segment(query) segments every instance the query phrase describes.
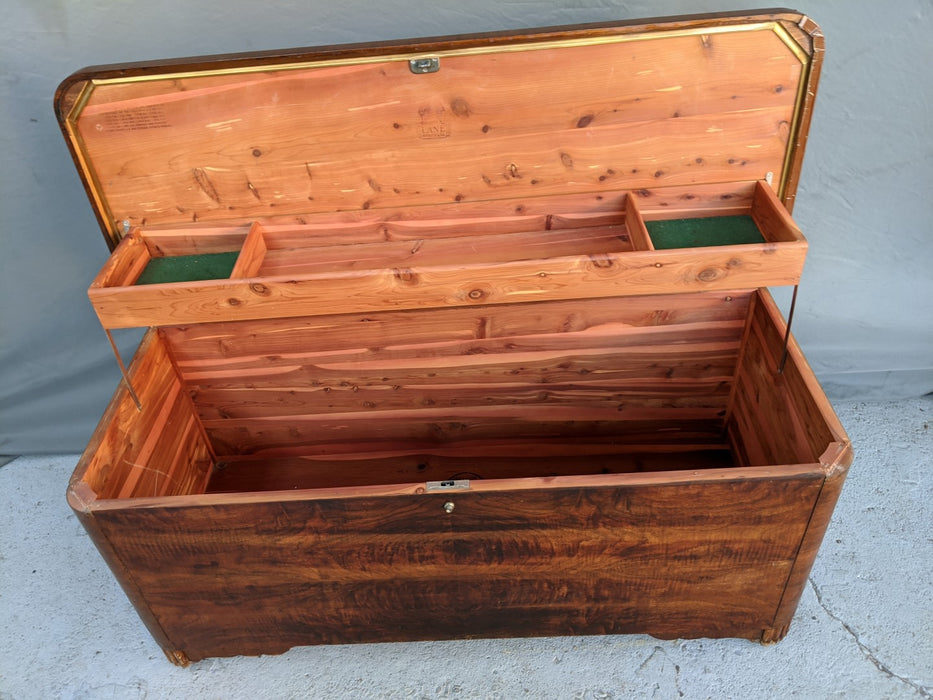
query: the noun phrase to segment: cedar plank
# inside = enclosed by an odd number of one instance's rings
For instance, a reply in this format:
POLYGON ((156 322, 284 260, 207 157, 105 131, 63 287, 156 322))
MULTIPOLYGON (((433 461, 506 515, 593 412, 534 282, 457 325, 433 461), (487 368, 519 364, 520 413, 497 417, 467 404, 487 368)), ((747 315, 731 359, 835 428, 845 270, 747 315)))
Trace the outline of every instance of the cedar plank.
POLYGON ((737 320, 705 323, 685 323, 660 326, 631 327, 621 323, 608 323, 582 330, 551 334, 522 335, 466 340, 441 340, 393 345, 384 342, 375 347, 366 343, 370 338, 360 338, 356 348, 349 347, 355 328, 347 329, 346 348, 338 350, 318 349, 309 334, 302 345, 297 346, 289 339, 282 345, 279 338, 271 339, 264 352, 253 355, 233 355, 228 352, 224 357, 178 361, 179 372, 192 383, 218 378, 248 375, 252 372, 259 376, 286 373, 297 368, 368 370, 425 368, 432 369, 515 362, 530 362, 575 355, 583 356, 616 352, 629 355, 631 360, 643 356, 660 360, 721 352, 729 354, 737 349, 742 325, 737 320))
POLYGON ((213 280, 146 287, 90 288, 89 294, 103 326, 110 328, 282 317, 307 315, 310 308, 331 314, 502 304, 538 301, 616 297, 696 291, 722 291, 770 285, 797 284, 807 248, 803 242, 616 253, 463 265, 423 265, 411 267, 309 274, 295 277, 269 277, 255 283, 247 280, 213 280))
MULTIPOLYGON (((656 122, 637 122, 593 128, 600 138, 594 140, 589 129, 565 128, 512 136, 471 137, 461 144, 408 138, 419 143, 398 153, 406 167, 400 170, 394 158, 366 163, 371 151, 364 143, 332 144, 320 133, 319 149, 306 158, 316 162, 314 180, 353 183, 347 187, 315 190, 314 202, 308 202, 308 173, 305 159, 262 171, 250 181, 241 169, 217 168, 210 176, 210 185, 171 189, 165 187, 179 176, 152 158, 183 159, 193 164, 213 161, 218 149, 243 149, 240 140, 229 143, 179 142, 141 161, 151 161, 146 173, 126 173, 103 187, 115 214, 137 220, 145 218, 150 226, 179 220, 178 208, 195 214, 200 222, 211 223, 240 216, 264 223, 265 214, 301 216, 308 212, 379 208, 481 199, 499 199, 586 192, 603 189, 640 189, 664 186, 687 186, 697 182, 697 169, 703 169, 703 182, 755 180, 772 171, 779 180, 787 138, 774 125, 792 120, 792 108, 782 106, 716 116, 722 130, 709 133, 709 115, 680 117, 656 122), (619 178, 606 174, 623 163, 649 162, 650 166, 619 178), (574 173, 570 180, 560 154, 572 154, 574 173), (284 198, 266 201, 253 193, 280 192, 284 198), (153 206, 137 214, 139 197, 148 197, 153 206), (380 183, 375 191, 368 182, 380 183)), ((99 152, 100 161, 109 158, 99 152)))
POLYGON ((474 440, 504 440, 557 437, 572 438, 612 437, 622 442, 652 442, 663 434, 665 440, 688 442, 722 435, 721 411, 714 409, 666 409, 652 414, 635 409, 628 418, 614 410, 553 409, 546 407, 533 411, 519 407, 484 407, 484 412, 476 408, 453 410, 384 411, 373 414, 351 413, 317 417, 293 416, 286 419, 204 421, 205 427, 220 460, 226 455, 247 454, 276 456, 353 453, 363 450, 376 451, 405 449, 429 450, 436 446, 451 446, 474 440))
POLYGON ((751 214, 756 224, 766 240, 780 242, 805 242, 804 237, 786 209, 777 198, 772 188, 763 181, 759 181, 756 185, 751 214))
POLYGON ((727 294, 708 293, 626 298, 623 304, 615 299, 596 299, 582 305, 574 301, 547 302, 517 306, 423 310, 416 312, 384 312, 377 314, 354 314, 286 319, 269 319, 169 327, 161 330, 180 366, 203 360, 218 360, 243 356, 264 356, 307 351, 310 347, 323 352, 422 344, 477 339, 580 332, 611 324, 622 324, 632 329, 679 324, 711 324, 745 322, 751 293, 733 291, 727 294))
MULTIPOLYGON (((798 415, 797 420, 811 448, 817 455, 821 455, 829 443, 836 441, 847 445, 850 441, 795 340, 792 336, 788 345, 788 358, 782 375, 784 390, 787 394, 793 411, 798 415)), ((770 294, 760 293, 763 302, 756 304, 755 317, 758 321, 757 327, 768 345, 776 367, 782 353, 785 325, 780 313, 770 294)))
POLYGON ((248 459, 225 460, 212 476, 206 492, 251 492, 275 490, 307 489, 436 481, 455 479, 515 478, 706 469, 732 466, 729 452, 720 445, 655 446, 653 451, 645 451, 640 445, 623 452, 624 447, 617 444, 588 445, 575 442, 562 444, 549 443, 551 455, 529 455, 538 444, 520 443, 508 446, 510 454, 503 455, 490 448, 487 454, 462 456, 458 448, 452 456, 426 453, 364 458, 318 459, 306 457, 252 460, 248 459), (525 454, 518 454, 524 448, 525 454))
POLYGON ((129 235, 123 238, 92 283, 91 289, 107 287, 132 285, 145 268, 150 260, 150 252, 138 229, 132 231, 129 235))
POLYGON ((267 254, 257 274, 261 276, 301 275, 327 272, 427 265, 469 265, 581 255, 601 255, 631 250, 626 226, 616 225, 580 228, 500 234, 492 233, 439 237, 439 232, 430 230, 420 232, 424 237, 416 240, 397 240, 353 246, 344 245, 327 246, 311 245, 309 240, 301 247, 273 250, 267 254))
MULTIPOLYGON (((125 86, 99 85, 78 124, 115 215, 141 219, 138 202, 147 202, 145 214, 150 222, 188 220, 195 211, 200 221, 230 216, 229 206, 267 215, 272 192, 278 193, 275 210, 299 214, 311 208, 340 209, 388 200, 429 201, 482 192, 499 185, 526 191, 547 186, 548 177, 511 177, 500 154, 509 153, 514 161, 555 161, 559 180, 568 180, 560 153, 571 153, 576 180, 594 164, 593 183, 640 177, 617 166, 658 154, 658 145, 611 133, 620 128, 669 122, 681 131, 689 120, 708 122, 710 114, 742 121, 729 137, 741 140, 758 113, 779 110, 786 115, 764 119, 757 134, 748 133, 748 144, 760 146, 770 134, 780 144, 788 138, 779 125, 790 116, 801 65, 771 31, 717 33, 713 55, 694 37, 512 53, 505 62, 495 55, 445 57, 445 69, 434 76, 411 76, 404 62, 243 75, 241 82, 221 88, 191 89, 168 95, 152 80, 155 97, 125 101, 125 86), (145 155, 127 160, 137 133, 107 128, 107 113, 158 106, 172 127, 165 136, 151 129, 145 155), (419 179, 419 154, 453 150, 450 143, 462 144, 458 166, 447 184, 419 179), (566 67, 569 54, 586 56, 589 69, 568 82, 562 69, 549 74, 546 56, 566 67), (207 189, 189 186, 190 171, 214 162, 222 152, 226 168, 217 168, 207 189), (394 149, 400 156, 384 166, 355 158, 354 148, 366 154, 394 149), (544 145, 542 135, 557 134, 563 125, 568 131, 556 149, 533 157, 527 151, 544 145), (238 129, 210 129, 211 145, 204 145, 205 123, 218 124, 223 114, 237 114, 238 129), (423 139, 424 118, 446 122, 447 139, 423 139), (283 137, 297 132, 315 134, 311 156, 283 137), (342 182, 345 192, 323 197, 314 181, 342 182), (575 134, 598 140, 591 157, 573 143, 575 134), (638 152, 614 158, 610 148, 617 143, 638 144, 638 152), (466 166, 475 174, 475 184, 455 189, 466 166), (272 120, 261 95, 280 97, 272 120), (645 75, 639 68, 654 62, 670 67, 645 75), (544 82, 532 96, 526 90, 531 75, 544 82), (349 73, 362 83, 352 92, 343 89, 349 73), (315 100, 314 125, 308 125, 308 95, 315 100), (413 92, 400 101, 396 92, 400 83, 413 92), (477 163, 483 153, 494 154, 486 168, 477 163), (649 57, 648 63, 632 62, 632 54, 649 57), (107 89, 114 89, 115 104, 107 105, 107 89), (181 172, 186 187, 171 186, 181 172), (261 149, 241 147, 243 142, 265 146, 261 149), (494 72, 481 68, 493 61, 494 72), (225 177, 232 161, 236 171, 225 177), (479 178, 484 169, 490 184, 479 178)), ((645 179, 632 182, 631 187, 654 186, 656 172, 681 171, 692 181, 738 180, 737 171, 756 171, 751 180, 780 167, 753 165, 745 148, 732 153, 712 144, 724 137, 701 129, 687 141, 693 148, 671 147, 670 152, 695 156, 665 163, 663 157, 645 169, 645 179), (707 157, 690 153, 700 145, 707 157)), ((434 159, 429 170, 436 176, 446 162, 434 159)), ((779 165, 785 149, 781 144, 771 156, 779 165)))
POLYGON ((185 229, 169 230, 147 227, 141 230, 141 235, 154 257, 159 256, 164 257, 231 252, 239 250, 243 246, 247 234, 241 227, 227 228, 205 227, 193 229, 185 229))
POLYGON ((200 432, 197 420, 176 376, 163 342, 156 333, 150 332, 145 337, 129 369, 130 380, 138 393, 143 408, 140 412, 123 386, 117 392, 80 461, 71 488, 83 483, 100 499, 134 496, 156 496, 181 492, 180 486, 198 480, 191 470, 202 475, 209 461, 208 448, 200 432), (185 461, 190 450, 199 457, 194 461, 185 461), (169 473, 173 474, 173 480, 163 478, 169 473))
POLYGON ((338 387, 260 388, 246 385, 232 388, 214 388, 203 384, 192 390, 199 416, 205 420, 299 415, 317 412, 379 411, 427 407, 450 408, 497 404, 534 406, 539 403, 550 406, 569 405, 582 407, 606 405, 621 411, 630 408, 652 409, 698 407, 725 410, 730 384, 724 380, 693 380, 649 383, 643 379, 630 382, 581 382, 570 384, 526 385, 520 384, 476 386, 467 384, 427 386, 338 387))

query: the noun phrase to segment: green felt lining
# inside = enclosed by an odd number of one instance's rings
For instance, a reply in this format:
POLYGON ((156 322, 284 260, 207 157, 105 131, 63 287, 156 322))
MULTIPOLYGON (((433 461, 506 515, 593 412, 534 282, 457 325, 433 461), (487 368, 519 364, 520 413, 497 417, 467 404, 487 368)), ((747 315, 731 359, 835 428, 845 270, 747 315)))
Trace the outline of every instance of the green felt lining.
POLYGON ((225 279, 229 278, 239 254, 236 250, 231 252, 152 258, 143 272, 134 284, 141 285, 219 279, 225 279))
POLYGON ((648 221, 646 225, 653 244, 656 249, 667 249, 764 243, 765 240, 751 216, 747 215, 648 221))

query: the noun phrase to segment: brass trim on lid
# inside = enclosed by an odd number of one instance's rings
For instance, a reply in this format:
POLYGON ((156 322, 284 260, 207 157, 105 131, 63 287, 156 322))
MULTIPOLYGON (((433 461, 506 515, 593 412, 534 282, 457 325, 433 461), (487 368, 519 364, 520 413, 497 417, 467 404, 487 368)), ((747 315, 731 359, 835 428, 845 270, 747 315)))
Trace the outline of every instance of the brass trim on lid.
MULTIPOLYGON (((753 23, 656 31, 516 44, 487 46, 431 51, 429 56, 438 58, 524 52, 541 50, 612 44, 700 35, 708 35, 770 30, 775 32, 802 63, 807 59, 805 53, 776 20, 753 23)), ((325 59, 275 65, 260 65, 210 69, 206 70, 131 76, 118 78, 94 79, 94 85, 123 84, 164 80, 178 80, 187 78, 298 70, 322 67, 338 67, 393 62, 406 62, 425 57, 425 52, 408 52, 396 54, 378 54, 342 59, 325 59)))

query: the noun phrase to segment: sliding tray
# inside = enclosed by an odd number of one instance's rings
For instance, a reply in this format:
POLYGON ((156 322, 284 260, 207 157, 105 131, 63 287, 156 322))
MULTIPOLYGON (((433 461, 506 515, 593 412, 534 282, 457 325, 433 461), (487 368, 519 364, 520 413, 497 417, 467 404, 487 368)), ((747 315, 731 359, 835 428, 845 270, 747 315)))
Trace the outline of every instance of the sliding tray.
POLYGON ((88 292, 103 327, 112 328, 296 316, 317 308, 334 312, 516 303, 526 301, 616 297, 668 292, 723 290, 797 284, 806 255, 806 241, 767 183, 731 183, 719 193, 728 195, 729 207, 696 205, 671 216, 670 211, 646 211, 647 225, 638 205, 638 194, 610 192, 597 197, 551 197, 460 207, 455 213, 431 206, 384 214, 348 223, 333 215, 314 215, 313 224, 269 225, 254 223, 247 231, 194 228, 164 230, 137 228, 124 238, 88 292))

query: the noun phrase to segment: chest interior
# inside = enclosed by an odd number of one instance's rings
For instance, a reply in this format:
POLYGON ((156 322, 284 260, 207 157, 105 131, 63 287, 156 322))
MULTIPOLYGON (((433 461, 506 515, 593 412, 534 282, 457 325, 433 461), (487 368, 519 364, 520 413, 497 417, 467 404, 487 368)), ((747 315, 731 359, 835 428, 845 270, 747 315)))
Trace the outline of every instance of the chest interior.
POLYGON ((840 435, 811 393, 815 384, 764 287, 798 283, 807 245, 791 214, 817 70, 813 36, 779 14, 657 27, 621 26, 399 45, 93 71, 64 84, 59 102, 65 132, 113 252, 88 292, 104 328, 152 327, 127 377, 142 406, 119 392, 82 477, 100 498, 396 485, 465 479, 523 479, 819 462, 840 435))

